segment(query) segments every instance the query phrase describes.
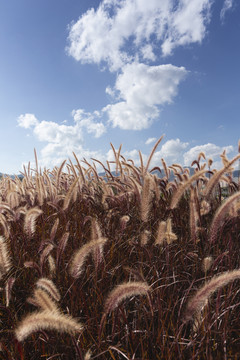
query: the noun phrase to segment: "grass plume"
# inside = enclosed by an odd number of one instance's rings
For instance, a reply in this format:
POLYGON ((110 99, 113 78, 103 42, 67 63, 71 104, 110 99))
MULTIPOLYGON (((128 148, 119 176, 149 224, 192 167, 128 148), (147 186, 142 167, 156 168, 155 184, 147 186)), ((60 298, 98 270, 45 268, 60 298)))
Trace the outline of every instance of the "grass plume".
POLYGON ((7 243, 3 236, 0 236, 0 279, 10 270, 11 266, 11 260, 8 248, 7 243))
POLYGON ((80 276, 83 270, 83 266, 87 256, 95 250, 100 248, 101 250, 106 241, 108 240, 105 238, 98 238, 100 239, 90 241, 90 242, 83 245, 80 249, 76 251, 72 258, 70 266, 69 271, 72 276, 72 277, 77 278, 80 276))
POLYGON ((43 330, 54 330, 60 333, 65 332, 71 335, 82 332, 83 328, 82 324, 81 324, 71 317, 66 315, 63 315, 54 311, 44 310, 45 311, 35 312, 26 316, 19 324, 16 329, 15 332, 16 339, 20 342, 24 341, 28 337, 34 333, 43 330))
POLYGON ((55 301, 60 301, 61 296, 57 288, 53 282, 53 281, 47 278, 40 278, 36 283, 36 287, 41 288, 47 292, 55 301))
POLYGON ((239 269, 231 271, 222 273, 212 278, 210 281, 197 291, 193 298, 188 302, 186 310, 185 319, 187 321, 192 320, 194 316, 200 312, 207 302, 207 301, 212 294, 219 289, 228 284, 228 283, 240 278, 240 269, 239 269))
POLYGON ((37 207, 33 207, 27 211, 25 215, 24 226, 25 232, 30 236, 34 234, 36 229, 36 220, 38 216, 39 216, 43 213, 42 210, 37 207))
POLYGON ((107 298, 105 302, 104 311, 105 315, 111 312, 125 299, 133 296, 142 295, 147 295, 147 294, 150 290, 150 288, 147 283, 143 282, 127 282, 119 285, 111 291, 107 298))

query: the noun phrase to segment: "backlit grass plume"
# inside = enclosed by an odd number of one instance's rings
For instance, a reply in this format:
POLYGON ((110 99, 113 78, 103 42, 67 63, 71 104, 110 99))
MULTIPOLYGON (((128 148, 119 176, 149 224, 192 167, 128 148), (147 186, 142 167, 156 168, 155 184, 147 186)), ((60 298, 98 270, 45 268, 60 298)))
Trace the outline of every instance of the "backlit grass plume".
POLYGON ((187 321, 191 320, 202 311, 203 308, 207 302, 209 298, 214 292, 231 282, 235 280, 240 278, 240 269, 222 273, 212 278, 212 279, 196 292, 195 296, 188 302, 185 315, 185 321, 187 321))
POLYGON ((57 288, 53 282, 52 280, 45 278, 41 278, 37 281, 36 285, 37 287, 42 289, 46 291, 49 295, 51 295, 54 300, 59 301, 61 297, 59 292, 57 288))
POLYGON ((168 218, 166 222, 165 221, 161 221, 159 224, 156 237, 155 244, 158 245, 162 245, 166 239, 167 243, 167 244, 171 244, 173 241, 177 240, 177 238, 176 234, 173 233, 172 228, 172 222, 171 218, 168 218))
POLYGON ((164 243, 166 227, 166 222, 164 221, 160 221, 159 223, 157 232, 156 237, 155 244, 158 245, 162 245, 164 243))
POLYGON ((30 297, 26 300, 30 303, 36 306, 41 308, 41 310, 47 310, 55 312, 59 312, 58 308, 56 304, 47 293, 43 290, 39 288, 38 288, 34 290, 33 297, 30 297))
POLYGON ((183 194, 189 187, 192 183, 200 178, 206 171, 205 169, 198 171, 187 180, 187 181, 180 183, 177 189, 174 193, 171 200, 170 209, 172 209, 176 208, 177 205, 183 194))
POLYGON ((29 163, 21 178, 2 175, 0 182, 0 319, 1 326, 0 347, 0 359, 82 359, 98 358, 102 360, 116 359, 206 359, 239 358, 240 340, 239 283, 233 281, 240 278, 240 195, 240 186, 238 172, 234 170, 240 157, 228 160, 225 150, 221 156, 223 167, 219 172, 205 154, 199 153, 187 169, 179 164, 167 164, 155 150, 162 139, 158 139, 147 161, 140 150, 136 164, 126 156, 127 152, 121 153, 121 145, 117 150, 112 146, 114 156, 112 161, 103 162, 94 158, 92 166, 86 159, 65 160, 51 169, 40 169, 36 160, 35 170, 29 163), (84 333, 81 322, 87 324, 84 333), (154 158, 154 168, 150 165, 154 158))
POLYGON ((75 253, 72 258, 69 270, 71 275, 75 278, 78 278, 81 274, 83 270, 83 266, 86 259, 89 254, 100 248, 100 254, 102 249, 107 240, 106 238, 98 238, 100 239, 90 241, 84 245, 78 250, 75 253))
POLYGON ((0 236, 0 281, 4 275, 10 270, 11 266, 11 261, 9 252, 6 241, 3 236, 0 236))
POLYGON ((225 217, 230 211, 232 207, 236 202, 240 200, 240 191, 238 191, 228 198, 217 210, 212 221, 211 227, 210 230, 210 242, 214 242, 216 239, 219 228, 220 228, 225 217))
POLYGON ((231 171, 233 170, 232 165, 240 158, 240 154, 236 155, 231 161, 226 160, 224 156, 222 154, 222 158, 224 165, 224 167, 220 170, 215 173, 210 179, 207 184, 206 188, 204 190, 204 194, 205 198, 208 198, 209 194, 210 195, 214 188, 218 183, 221 178, 226 172, 231 171))
POLYGON ((151 204, 151 200, 152 196, 151 197, 150 179, 150 175, 146 175, 144 178, 144 182, 142 190, 141 199, 141 214, 140 214, 142 222, 147 222, 148 220, 150 209, 151 204))
POLYGON ((78 322, 70 316, 64 315, 53 311, 47 310, 35 312, 27 316, 20 322, 15 331, 15 335, 18 341, 21 342, 34 333, 43 330, 54 330, 60 333, 64 333, 65 332, 71 335, 82 332, 83 328, 82 324, 78 322))
POLYGON ((166 224, 166 231, 164 237, 166 240, 168 244, 170 244, 174 241, 178 239, 177 238, 176 234, 173 233, 172 228, 172 222, 171 218, 168 218, 166 224))
POLYGON ((205 274, 207 273, 207 272, 211 267, 213 262, 213 258, 210 256, 208 256, 204 258, 202 264, 202 269, 205 274))
POLYGON ((144 282, 126 282, 119 285, 112 290, 108 296, 105 303, 104 310, 104 314, 106 315, 111 312, 125 299, 133 296, 142 295, 147 295, 150 290, 150 288, 148 284, 144 282))
POLYGON ((33 207, 26 212, 25 216, 24 225, 24 229, 26 233, 30 236, 34 234, 35 232, 36 224, 36 220, 38 216, 40 216, 43 212, 42 210, 37 207, 33 207))
POLYGON ((191 238, 194 242, 195 241, 197 240, 198 226, 199 218, 197 210, 197 197, 196 188, 191 187, 190 194, 190 203, 189 201, 190 213, 189 219, 190 225, 190 230, 191 238))

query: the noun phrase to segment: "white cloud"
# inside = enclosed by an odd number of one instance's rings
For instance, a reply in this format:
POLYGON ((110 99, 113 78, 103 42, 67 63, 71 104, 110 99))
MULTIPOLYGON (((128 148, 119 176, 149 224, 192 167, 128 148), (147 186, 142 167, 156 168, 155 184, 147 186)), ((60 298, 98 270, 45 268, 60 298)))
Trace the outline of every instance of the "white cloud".
POLYGON ((26 113, 27 114, 22 114, 18 117, 17 121, 19 126, 24 128, 27 129, 38 124, 38 121, 34 114, 26 113))
POLYGON ((77 109, 79 110, 73 110, 72 113, 74 120, 78 125, 79 127, 84 128, 86 129, 88 133, 92 133, 97 138, 98 138, 103 135, 106 131, 106 129, 105 125, 101 122, 94 122, 95 118, 97 118, 101 116, 99 112, 96 111, 92 113, 86 112, 81 109, 77 109))
MULTIPOLYGON (((56 166, 60 166, 63 161, 70 158, 75 162, 73 158, 73 150, 81 162, 85 157, 92 164, 91 158, 96 158, 104 163, 105 159, 100 151, 92 151, 85 149, 81 143, 72 143, 68 140, 64 145, 57 143, 48 143, 41 151, 41 157, 39 158, 39 162, 40 166, 45 167, 52 168, 56 166)), ((98 172, 102 170, 101 166, 97 162, 96 165, 98 172)))
POLYGON ((148 44, 147 44, 141 48, 141 53, 143 57, 143 59, 155 61, 156 59, 156 55, 154 54, 152 45, 148 44))
POLYGON ((163 41, 162 48, 163 55, 170 55, 174 49, 176 47, 198 42, 201 43, 206 33, 206 26, 210 20, 210 10, 213 0, 178 0, 178 6, 176 10, 171 12, 167 24, 168 28, 165 35, 166 39, 163 41))
MULTIPOLYGON (((181 142, 179 139, 173 139, 166 141, 158 151, 155 151, 151 161, 150 169, 156 166, 162 168, 162 164, 161 160, 162 158, 166 161, 167 165, 171 165, 174 163, 179 163, 183 164, 183 155, 188 145, 188 143, 181 142)), ((140 166, 139 150, 135 149, 131 149, 133 150, 125 151, 122 153, 125 158, 133 160, 136 166, 140 166)), ((144 164, 147 162, 149 155, 142 152, 141 151, 144 164)), ((108 160, 113 160, 114 158, 112 151, 109 151, 108 156, 108 160)))
POLYGON ((153 138, 148 138, 145 143, 147 145, 148 145, 156 141, 157 140, 154 136, 153 138))
MULTIPOLYGON (((206 26, 210 18, 210 11, 213 0, 127 0, 103 0, 96 9, 92 8, 80 16, 76 22, 72 22, 69 27, 68 45, 66 49, 68 54, 82 63, 91 63, 107 65, 110 71, 118 71, 115 86, 106 88, 106 93, 112 97, 112 102, 103 108, 101 115, 107 114, 111 126, 127 130, 140 130, 148 128, 161 112, 161 107, 172 102, 177 93, 179 83, 186 77, 187 71, 182 67, 174 66, 170 64, 165 65, 149 66, 150 62, 156 61, 161 49, 164 56, 171 55, 176 47, 198 42, 200 43, 206 34, 206 26)), ((104 131, 104 127, 99 122, 96 126, 92 122, 86 126, 88 132, 100 134, 104 131)), ((89 120, 85 119, 87 125, 89 120)))
POLYGON ((47 143, 41 151, 41 155, 39 163, 46 167, 60 165, 61 162, 72 155, 73 150, 76 154, 80 154, 81 159, 85 156, 91 155, 97 157, 99 153, 86 150, 83 146, 84 140, 84 130, 92 134, 96 137, 100 137, 106 130, 104 124, 101 122, 96 122, 95 118, 99 117, 99 113, 95 112, 91 114, 85 112, 81 109, 73 111, 74 124, 72 125, 59 124, 52 121, 40 121, 32 114, 19 115, 18 121, 18 125, 27 129, 32 127, 33 133, 39 141, 47 143))
POLYGON ((233 4, 233 0, 225 0, 223 4, 223 6, 220 13, 220 18, 223 23, 225 16, 226 12, 230 10, 232 8, 233 4))
POLYGON ((178 67, 168 64, 169 65, 150 66, 145 64, 133 63, 123 67, 122 72, 118 76, 115 85, 114 90, 106 90, 110 93, 114 93, 116 100, 118 97, 120 101, 114 104, 109 104, 102 110, 108 113, 109 119, 113 126, 114 127, 119 127, 123 129, 140 130, 148 128, 154 119, 158 117, 160 112, 159 107, 161 105, 172 102, 177 93, 177 89, 180 81, 184 79, 187 73, 184 67, 178 67))
POLYGON ((67 48, 68 54, 72 56, 77 60, 83 63, 96 63, 107 62, 111 70, 116 70, 122 67, 123 65, 139 58, 147 59, 151 60, 155 59, 152 44, 154 39, 157 48, 161 46, 163 55, 170 55, 176 47, 196 42, 201 42, 205 35, 206 31, 206 25, 209 20, 212 0, 150 0, 146 1, 140 0, 130 0, 126 1, 120 0, 103 0, 96 10, 92 8, 85 13, 74 23, 69 26, 69 44, 67 48))
POLYGON ((183 142, 179 140, 181 139, 176 138, 178 139, 173 139, 169 140, 164 143, 159 151, 156 151, 153 157, 153 162, 154 166, 160 166, 161 164, 161 159, 163 158, 167 164, 167 165, 171 165, 174 163, 182 163, 182 159, 184 152, 188 146, 189 145, 187 142, 183 142))
POLYGON ((58 123, 50 121, 41 121, 35 126, 33 131, 39 141, 54 143, 64 144, 66 142, 71 139, 74 141, 83 139, 82 138, 82 134, 80 128, 77 126, 59 125, 58 123))
MULTIPOLYGON (((133 150, 129 150, 121 151, 121 155, 123 155, 126 160, 127 162, 129 158, 131 160, 132 160, 136 166, 140 166, 139 150, 135 149, 131 149, 133 150)), ((114 161, 115 163, 115 159, 114 154, 112 149, 111 149, 107 152, 106 157, 106 161, 107 159, 110 163, 110 169, 114 171, 116 167, 117 166, 113 163, 112 165, 111 162, 114 161)), ((146 162, 147 158, 148 157, 144 154, 142 154, 143 160, 144 161, 146 162)))
POLYGON ((185 166, 190 166, 192 162, 193 161, 197 159, 200 152, 204 152, 207 158, 211 158, 214 162, 213 166, 218 168, 223 166, 220 160, 220 155, 224 150, 225 148, 226 152, 226 153, 230 153, 234 150, 232 146, 221 147, 211 143, 207 143, 209 144, 199 145, 191 148, 191 149, 184 153, 183 157, 185 166))
MULTIPOLYGON (((213 161, 213 168, 220 169, 223 165, 220 156, 225 149, 227 154, 229 154, 234 150, 233 146, 227 146, 223 147, 215 145, 210 143, 193 147, 188 150, 189 146, 189 142, 184 142, 177 138, 178 139, 171 139, 167 141, 161 146, 159 150, 155 151, 151 162, 150 169, 156 166, 162 168, 162 164, 161 159, 163 158, 168 166, 176 163, 181 165, 190 167, 193 160, 197 159, 200 152, 204 152, 207 159, 211 158, 213 161)), ((140 166, 139 153, 138 149, 133 149, 128 151, 123 151, 122 154, 126 159, 132 159, 136 166, 140 166)), ((107 158, 109 161, 114 160, 114 156, 112 150, 108 151, 107 158)), ((144 164, 146 164, 149 154, 142 153, 144 164)), ((231 159, 231 155, 229 158, 231 159)))

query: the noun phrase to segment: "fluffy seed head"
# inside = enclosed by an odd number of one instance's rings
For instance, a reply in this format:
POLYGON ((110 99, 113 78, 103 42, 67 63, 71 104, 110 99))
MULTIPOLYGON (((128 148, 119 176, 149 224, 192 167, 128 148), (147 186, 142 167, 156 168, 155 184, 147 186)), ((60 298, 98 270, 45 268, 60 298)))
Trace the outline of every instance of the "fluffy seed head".
POLYGON ((89 254, 94 251, 99 249, 100 251, 99 253, 101 257, 103 245, 106 243, 107 239, 105 238, 98 238, 100 239, 90 241, 90 242, 84 245, 78 250, 75 253, 71 261, 70 268, 69 270, 71 275, 75 278, 78 278, 81 274, 83 270, 83 266, 86 259, 89 254))
POLYGON ((151 232, 150 231, 145 229, 141 234, 141 245, 146 245, 148 242, 151 235, 151 232))
POLYGON ((128 282, 121 284, 114 288, 110 293, 105 303, 104 311, 105 315, 111 312, 118 306, 121 301, 127 298, 138 295, 147 295, 147 294, 150 290, 150 288, 147 283, 143 282, 128 282))
POLYGON ((6 241, 3 236, 0 236, 0 279, 10 270, 11 266, 11 261, 9 253, 7 246, 6 241))
POLYGON ((192 299, 188 302, 186 311, 185 320, 187 321, 191 320, 194 316, 200 312, 207 302, 207 301, 212 294, 219 289, 230 282, 240 278, 240 269, 236 270, 222 273, 219 275, 214 277, 207 283, 201 288, 200 288, 192 299))
POLYGON ((40 209, 36 207, 34 207, 27 211, 25 215, 24 225, 24 229, 26 233, 30 236, 34 234, 35 232, 36 224, 36 220, 38 216, 42 214, 43 211, 40 209))
POLYGON ((74 319, 72 317, 58 313, 54 311, 44 310, 45 311, 35 312, 26 316, 19 324, 15 331, 15 335, 18 341, 20 342, 24 341, 27 337, 36 332, 42 330, 54 330, 61 333, 65 332, 72 335, 80 332, 83 330, 83 326, 74 319))
POLYGON ((41 278, 37 281, 36 285, 37 287, 42 289, 46 291, 54 300, 59 301, 61 297, 57 288, 53 282, 52 281, 52 280, 45 278, 41 278))
POLYGON ((214 259, 210 256, 208 256, 203 259, 202 268, 203 272, 206 273, 211 267, 213 260, 214 259))

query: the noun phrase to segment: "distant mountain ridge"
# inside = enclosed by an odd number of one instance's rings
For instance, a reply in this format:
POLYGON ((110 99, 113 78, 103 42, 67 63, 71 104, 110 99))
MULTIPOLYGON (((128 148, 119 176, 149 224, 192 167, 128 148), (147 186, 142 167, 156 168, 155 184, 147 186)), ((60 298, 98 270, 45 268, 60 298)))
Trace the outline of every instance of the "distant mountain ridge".
MULTIPOLYGON (((162 171, 161 175, 158 170, 155 170, 151 173, 156 175, 160 178, 163 178, 165 175, 164 169, 161 169, 162 171)), ((238 180, 238 177, 240 177, 239 172, 239 170, 234 170, 233 173, 233 177, 234 181, 238 180)), ((195 169, 191 167, 183 167, 183 169, 189 169, 191 177, 194 173, 195 169)), ((171 171, 169 180, 172 181, 173 181, 175 177, 173 171, 171 171)), ((100 176, 105 178, 106 172, 102 172, 97 174, 100 176)), ((115 171, 112 171, 111 173, 114 177, 118 175, 115 171)))
MULTIPOLYGON (((12 175, 0 172, 0 178, 2 178, 4 176, 9 176, 13 179, 14 179, 16 175, 19 178, 23 178, 23 176, 22 174, 12 175)), ((240 179, 240 170, 234 170, 233 173, 233 177, 234 181, 238 180, 239 177, 240 179)), ((152 174, 154 174, 161 178, 165 176, 164 170, 162 169, 161 168, 162 172, 161 175, 158 170, 153 171, 152 174)), ((193 175, 194 173, 194 168, 190 167, 183 167, 183 169, 184 169, 188 168, 190 171, 190 175, 193 175)), ((170 176, 170 181, 174 180, 175 176, 174 177, 173 171, 171 171, 170 176)), ((97 174, 99 175, 97 176, 106 177, 106 172, 102 172, 97 174)), ((117 174, 114 170, 110 173, 115 177, 117 176, 117 174)))
POLYGON ((16 175, 3 173, 0 172, 0 178, 2 178, 4 176, 8 176, 12 178, 13 180, 15 177, 16 176, 19 178, 23 178, 23 175, 19 174, 16 175))

